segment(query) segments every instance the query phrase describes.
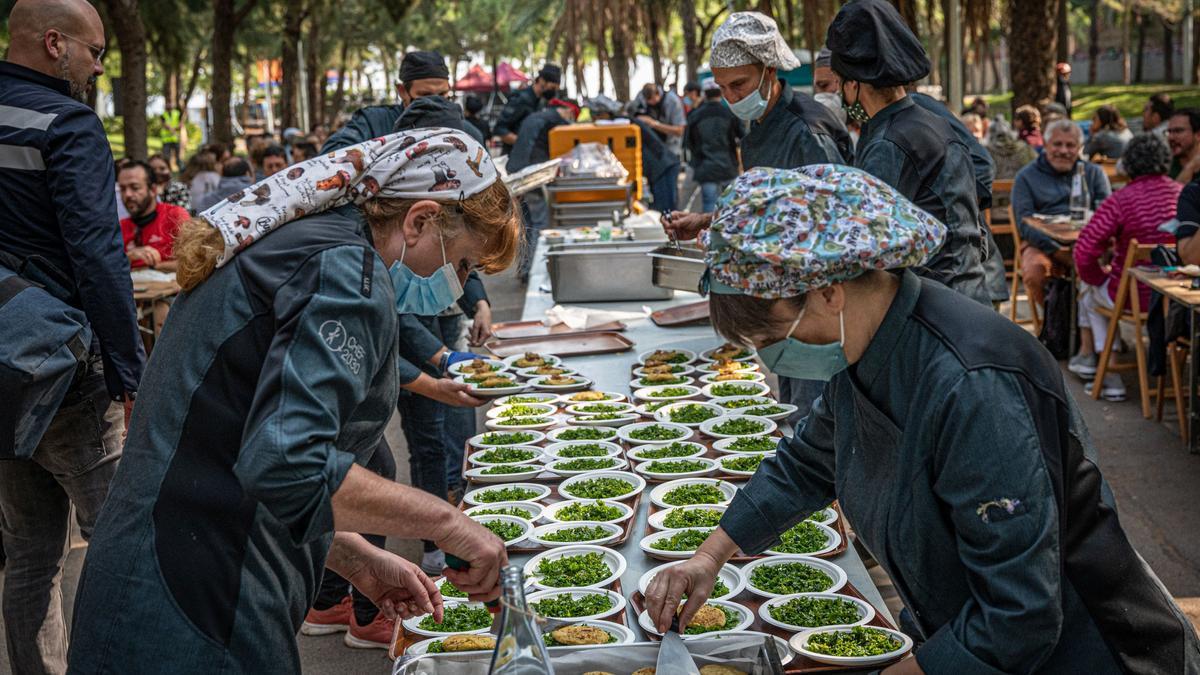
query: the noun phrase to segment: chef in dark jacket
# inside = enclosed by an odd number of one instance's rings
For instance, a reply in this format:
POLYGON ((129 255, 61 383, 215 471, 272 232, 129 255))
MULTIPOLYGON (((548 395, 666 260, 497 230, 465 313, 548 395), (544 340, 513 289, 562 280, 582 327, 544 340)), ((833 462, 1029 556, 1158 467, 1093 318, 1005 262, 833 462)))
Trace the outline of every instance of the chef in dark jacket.
POLYGON ((493 134, 502 140, 504 154, 510 154, 517 141, 521 124, 529 115, 543 109, 550 100, 557 97, 561 78, 561 68, 553 64, 545 64, 531 85, 512 94, 502 110, 493 130, 493 134))
POLYGON ((858 0, 842 6, 826 34, 833 69, 841 79, 841 93, 849 118, 866 123, 856 151, 855 166, 877 176, 948 226, 946 242, 917 274, 938 280, 955 290, 991 307, 991 300, 982 263, 986 256, 987 242, 981 227, 970 152, 945 120, 916 104, 906 93, 904 85, 923 79, 929 73, 930 63, 926 52, 894 7, 884 0, 858 0))
POLYGON ((723 197, 707 239, 713 327, 728 340, 754 345, 772 371, 829 381, 810 414, 735 496, 719 525, 689 560, 658 573, 645 594, 651 619, 663 631, 686 593, 680 624, 685 626, 708 597, 720 566, 739 550, 754 555, 774 546, 785 532, 836 498, 859 536, 887 572, 914 619, 915 657, 890 666, 886 673, 1046 673, 1200 673, 1200 643, 1190 623, 1126 537, 1086 429, 1054 359, 1033 336, 990 309, 913 272, 936 254, 949 228, 876 178, 857 169, 827 165, 785 171, 758 169, 743 174, 723 197))

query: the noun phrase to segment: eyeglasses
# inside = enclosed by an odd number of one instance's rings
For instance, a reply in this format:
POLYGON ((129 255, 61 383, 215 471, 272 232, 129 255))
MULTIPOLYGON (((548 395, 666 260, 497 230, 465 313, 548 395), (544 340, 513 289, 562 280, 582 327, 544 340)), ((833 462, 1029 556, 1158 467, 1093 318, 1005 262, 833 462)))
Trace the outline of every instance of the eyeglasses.
POLYGON ((51 29, 64 37, 82 44, 87 47, 96 63, 101 63, 107 49, 103 47, 98 47, 82 39, 64 32, 58 29, 51 29))

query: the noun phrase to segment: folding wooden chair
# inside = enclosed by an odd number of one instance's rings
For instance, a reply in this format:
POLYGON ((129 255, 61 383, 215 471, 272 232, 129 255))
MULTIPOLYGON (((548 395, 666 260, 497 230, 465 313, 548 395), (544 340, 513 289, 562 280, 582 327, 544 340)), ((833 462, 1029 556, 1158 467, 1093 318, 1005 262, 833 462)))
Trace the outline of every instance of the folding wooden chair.
MULTIPOLYGON (((1011 237, 1013 242, 1013 257, 1010 264, 1005 265, 1011 268, 1010 305, 1010 320, 1021 325, 1031 325, 1035 335, 1040 333, 1041 321, 1037 305, 1029 296, 1027 291, 1023 294, 1019 293, 1023 288, 1020 265, 1022 240, 1019 227, 1011 203, 1008 207, 1008 224, 992 224, 989 210, 987 221, 994 235, 1005 235, 1011 237), (1018 304, 1023 297, 1027 304, 1031 319, 1017 320, 1018 304)), ((1013 180, 998 180, 993 182, 993 195, 1011 193, 1013 180)))
MULTIPOLYGON (((1189 442, 1189 433, 1186 403, 1184 398, 1185 380, 1183 373, 1191 346, 1187 339, 1181 337, 1167 345, 1168 373, 1171 380, 1172 391, 1170 393, 1174 400, 1181 439, 1185 445, 1189 442)), ((1164 405, 1168 393, 1165 389, 1165 377, 1159 375, 1156 396, 1156 423, 1161 423, 1163 419, 1164 405)), ((1164 315, 1169 307, 1169 303, 1164 300, 1164 315)))

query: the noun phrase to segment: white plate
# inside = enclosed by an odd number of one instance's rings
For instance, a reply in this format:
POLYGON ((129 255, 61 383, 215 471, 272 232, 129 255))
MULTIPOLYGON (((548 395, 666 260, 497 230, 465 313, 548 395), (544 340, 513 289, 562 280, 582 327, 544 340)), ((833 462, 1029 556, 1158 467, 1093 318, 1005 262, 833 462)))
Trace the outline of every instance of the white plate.
POLYGON ((652 514, 648 518, 648 523, 650 527, 658 530, 663 530, 688 529, 686 528, 670 528, 665 525, 666 518, 672 513, 676 511, 707 510, 719 511, 722 515, 728 506, 720 505, 689 505, 691 506, 677 507, 658 511, 652 514))
MULTIPOLYGON (((707 363, 714 363, 719 360, 712 354, 726 345, 720 345, 720 346, 709 349, 702 352, 699 357, 703 361, 707 363)), ((742 350, 749 353, 745 356, 737 357, 729 360, 740 362, 752 361, 756 355, 754 350, 743 346, 742 350)))
POLYGON ((701 394, 701 389, 691 385, 668 385, 664 386, 647 387, 634 390, 634 398, 644 401, 670 401, 686 399, 695 397, 701 394), (681 389, 687 391, 686 395, 674 396, 661 395, 662 390, 675 388, 681 389))
POLYGON ((609 441, 592 441, 585 440, 581 441, 570 441, 556 442, 544 447, 543 452, 548 459, 573 459, 570 457, 565 457, 562 453, 570 448, 577 446, 597 445, 606 450, 606 456, 619 456, 622 452, 622 447, 616 443, 609 441))
POLYGON ((725 381, 736 382, 762 382, 767 378, 762 372, 748 371, 739 371, 737 379, 729 380, 730 379, 723 380, 717 379, 722 375, 719 373, 712 373, 703 375, 699 378, 701 382, 706 384, 725 381))
MULTIPOLYGON (((744 371, 761 371, 760 364, 752 360, 735 361, 739 365, 735 370, 744 371)), ((718 372, 718 362, 712 361, 706 361, 696 366, 696 371, 705 373, 712 372, 718 372)))
POLYGON ((831 627, 808 630, 798 633, 789 640, 789 644, 796 653, 818 662, 828 664, 849 667, 867 667, 884 664, 905 654, 914 647, 912 639, 899 631, 873 626, 869 626, 873 630, 879 630, 900 641, 901 645, 898 649, 879 656, 861 657, 846 657, 826 655, 808 649, 808 640, 816 634, 838 632, 849 632, 853 628, 845 627, 831 627))
POLYGON ((535 502, 545 498, 551 491, 548 486, 534 483, 519 483, 507 485, 482 487, 472 490, 466 493, 463 498, 467 504, 474 506, 486 504, 524 502, 535 502), (521 500, 508 499, 496 502, 489 502, 479 499, 483 494, 494 491, 514 488, 520 488, 537 492, 536 496, 521 500))
MULTIPOLYGON (((423 615, 403 620, 403 625, 405 629, 412 633, 428 637, 436 637, 443 638, 450 635, 457 634, 478 634, 487 633, 491 628, 490 624, 482 628, 469 631, 463 631, 441 632, 426 630, 418 627, 418 625, 427 615, 423 615)), ((453 601, 447 600, 444 604, 445 609, 460 605, 467 605, 480 608, 484 608, 484 604, 480 602, 473 602, 453 601)))
POLYGON ((536 463, 532 464, 500 465, 495 466, 514 466, 522 468, 522 472, 516 473, 484 474, 494 467, 482 466, 471 468, 464 472, 465 477, 474 482, 489 484, 509 483, 533 480, 546 469, 543 465, 536 463))
POLYGON ((587 391, 570 394, 564 394, 559 397, 559 402, 564 405, 571 405, 577 403, 606 402, 618 402, 626 400, 626 396, 620 392, 601 391, 597 393, 605 395, 604 399, 597 401, 590 400, 578 397, 590 394, 587 391))
POLYGON ((676 409, 694 406, 708 410, 716 414, 713 418, 726 415, 729 411, 709 403, 703 403, 695 401, 686 401, 684 402, 672 403, 658 409, 654 414, 654 419, 660 422, 674 424, 678 424, 693 428, 699 428, 704 422, 676 422, 670 419, 671 412, 676 409))
POLYGON ((674 375, 676 381, 672 382, 642 382, 642 378, 635 378, 629 382, 630 389, 635 390, 646 387, 667 386, 687 386, 695 384, 695 378, 685 375, 674 375))
MULTIPOLYGON (((441 636, 427 638, 411 645, 404 651, 404 656, 419 656, 427 653, 431 644, 435 642, 444 640, 452 634, 448 634, 441 636)), ((472 655, 481 656, 487 654, 491 654, 493 650, 470 650, 466 651, 448 652, 453 654, 472 655)))
POLYGON ((550 416, 556 414, 558 409, 556 405, 550 404, 532 403, 534 404, 500 405, 493 406, 486 413, 487 419, 496 419, 505 417, 518 416, 524 417, 529 416, 550 416), (515 407, 528 408, 538 413, 535 415, 510 415, 506 414, 515 407))
POLYGON ((835 593, 843 588, 847 582, 847 575, 841 567, 831 562, 809 556, 799 555, 782 555, 756 559, 743 566, 742 571, 747 583, 747 589, 756 595, 766 598, 777 598, 787 594, 774 593, 754 586, 751 580, 753 571, 758 568, 777 566, 783 564, 802 564, 808 567, 816 569, 826 574, 832 581, 831 586, 819 592, 828 593, 835 593))
POLYGON ((590 473, 598 471, 621 471, 628 467, 626 460, 620 457, 610 456, 601 458, 590 458, 558 459, 553 461, 546 465, 546 470, 560 477, 567 477, 590 473), (565 468, 564 465, 582 460, 601 460, 607 462, 608 466, 583 469, 573 469, 565 468))
POLYGON ((838 511, 831 506, 824 508, 825 514, 821 519, 812 521, 822 525, 832 526, 832 524, 838 520, 838 511))
MULTIPOLYGON (((635 636, 632 630, 621 624, 610 621, 593 619, 590 619, 579 622, 583 625, 599 628, 617 637, 617 642, 611 643, 606 643, 608 647, 624 644, 629 644, 635 642, 635 636)), ((592 644, 587 646, 569 646, 549 647, 550 650, 577 650, 588 647, 592 647, 592 644)), ((606 646, 604 645, 593 645, 596 646, 606 646)))
POLYGON ((527 392, 529 393, 506 396, 499 398, 494 401, 494 406, 501 406, 518 404, 522 404, 521 400, 515 401, 513 399, 531 399, 525 403, 534 402, 548 404, 555 404, 558 400, 560 395, 543 392, 527 392))
POLYGON ((508 448, 524 450, 533 453, 533 457, 529 459, 513 462, 490 462, 483 459, 482 456, 498 448, 490 448, 476 451, 470 454, 467 458, 469 463, 473 466, 493 466, 499 464, 514 464, 523 465, 537 462, 543 458, 543 453, 542 449, 534 446, 499 446, 502 448, 508 448))
POLYGON ((756 406, 742 409, 736 414, 747 414, 764 418, 775 421, 787 418, 798 410, 797 406, 791 404, 772 402, 761 406, 756 406), (764 415, 753 412, 756 408, 763 408, 767 406, 784 408, 784 411, 764 415))
POLYGON ((682 425, 658 422, 640 422, 626 425, 617 430, 618 437, 632 445, 658 445, 667 444, 677 441, 687 441, 695 434, 692 428, 682 425), (636 438, 632 434, 638 431, 650 427, 664 427, 678 433, 675 437, 662 440, 636 438))
POLYGON ((549 522, 558 523, 574 523, 586 521, 570 521, 562 520, 558 515, 560 510, 572 504, 586 504, 600 502, 620 509, 623 513, 618 518, 609 522, 616 524, 623 523, 631 518, 634 514, 632 507, 620 501, 611 500, 568 499, 546 506, 542 513, 542 517, 549 522))
POLYGON ((629 482, 633 486, 626 494, 602 498, 608 501, 626 499, 639 493, 647 487, 645 479, 633 473, 618 471, 597 471, 568 478, 559 485, 559 493, 562 497, 570 499, 591 499, 591 498, 572 495, 570 491, 570 487, 581 482, 598 478, 615 478, 629 482))
POLYGON ((641 463, 634 467, 634 471, 646 477, 661 480, 672 480, 682 478, 706 476, 717 472, 718 468, 716 460, 700 457, 692 457, 694 458, 653 460, 641 463), (671 462, 673 461, 698 462, 705 465, 705 468, 691 471, 671 473, 652 471, 650 467, 655 462, 671 462))
POLYGON ((693 558, 697 549, 679 551, 669 551, 656 549, 651 545, 658 541, 670 538, 686 531, 693 530, 710 533, 716 528, 687 528, 682 530, 670 530, 655 532, 644 536, 639 543, 639 547, 648 557, 660 559, 679 560, 693 558))
POLYGON ((665 399, 657 401, 652 401, 636 406, 635 411, 644 418, 653 419, 656 411, 662 407, 670 404, 674 402, 682 402, 688 399, 665 399), (660 407, 655 408, 656 405, 660 407))
POLYGON ((773 421, 766 418, 747 415, 733 414, 708 420, 700 426, 701 432, 711 437, 718 438, 733 438, 745 436, 758 436, 772 434, 777 428, 777 424, 773 421), (756 423, 762 426, 760 430, 744 434, 734 434, 717 432, 715 428, 729 422, 737 420, 745 420, 756 423))
POLYGON ((585 442, 614 441, 618 438, 617 429, 606 427, 590 427, 568 426, 551 430, 546 434, 546 439, 555 444, 563 442, 572 442, 576 441, 585 442), (606 434, 605 438, 599 439, 583 438, 585 439, 561 439, 562 435, 572 429, 585 430, 586 433, 598 432, 606 434))
MULTIPOLYGON (((672 369, 672 374, 685 376, 694 373, 696 369, 692 365, 673 364, 672 369)), ((645 375, 645 368, 641 367, 633 369, 633 374, 638 377, 641 377, 645 375)))
POLYGON ((681 505, 668 504, 663 500, 664 496, 673 490, 684 485, 697 484, 707 484, 717 486, 726 497, 723 501, 719 502, 718 505, 726 506, 731 502, 737 491, 737 487, 728 481, 708 478, 685 478, 660 484, 653 488, 650 494, 651 501, 661 508, 666 509, 681 505))
POLYGON ((495 447, 499 447, 525 445, 535 445, 545 440, 546 434, 540 431, 534 430, 513 430, 515 431, 493 432, 488 432, 476 435, 468 439, 468 444, 472 447, 483 449, 495 447), (531 434, 533 438, 520 442, 488 442, 484 439, 489 436, 502 435, 512 435, 510 434, 525 433, 531 434))
POLYGON ((639 415, 635 413, 624 414, 610 419, 591 419, 587 415, 573 417, 570 421, 571 424, 581 426, 589 426, 618 427, 627 425, 640 419, 639 415))
POLYGON ((556 385, 548 384, 549 377, 541 377, 529 380, 529 384, 538 390, 545 391, 566 392, 577 391, 589 388, 592 384, 592 380, 578 375, 569 375, 570 378, 576 380, 575 382, 570 384, 556 385))
POLYGON ((749 406, 732 408, 722 404, 750 399, 757 401, 756 405, 774 405, 778 403, 772 398, 761 396, 729 396, 709 400, 708 403, 721 407, 725 414, 741 414, 740 411, 753 406, 749 406))
POLYGON ((743 453, 739 454, 733 453, 727 454, 717 460, 719 467, 719 471, 724 474, 741 477, 752 477, 761 465, 761 461, 753 470, 747 470, 735 469, 725 465, 726 461, 739 459, 743 457, 750 457, 759 456, 763 460, 776 454, 774 451, 767 453, 743 453))
POLYGON ((485 422, 485 426, 490 429, 507 431, 520 430, 541 430, 546 429, 558 423, 554 418, 546 416, 537 416, 528 418, 495 418, 489 419, 485 422), (535 425, 515 426, 508 423, 509 419, 538 419, 542 421, 535 425))
POLYGON ((623 527, 618 524, 589 521, 576 521, 565 523, 553 523, 540 526, 534 529, 527 539, 532 543, 549 548, 562 547, 583 544, 602 546, 610 543, 619 538, 623 532, 623 527), (594 540, 571 542, 560 542, 544 539, 545 534, 576 527, 599 527, 607 531, 606 535, 594 540))
POLYGON ((547 618, 563 619, 582 622, 606 618, 621 614, 624 610, 627 603, 625 598, 620 594, 614 591, 606 589, 584 588, 562 588, 564 589, 545 590, 533 592, 526 596, 527 603, 530 609, 536 612, 535 603, 548 598, 556 598, 563 595, 567 595, 574 599, 588 596, 599 595, 607 596, 612 602, 610 609, 596 614, 577 617, 554 617, 542 614, 538 614, 547 618))
MULTIPOLYGON (((746 580, 741 571, 733 565, 725 563, 718 572, 718 576, 730 590, 729 594, 716 599, 725 600, 731 600, 741 594, 746 585, 746 580)), ((644 597, 649 585, 657 573, 666 568, 681 564, 686 561, 677 560, 661 564, 646 571, 640 578, 638 582, 638 590, 644 597)))
POLYGON ((522 528, 522 534, 511 540, 505 541, 506 548, 512 548, 527 540, 534 528, 533 524, 528 520, 514 516, 500 515, 478 515, 470 517, 481 524, 496 521, 500 521, 517 525, 522 528))
MULTIPOLYGON (((516 369, 517 376, 527 379, 534 379, 549 376, 545 374, 536 372, 542 367, 536 367, 532 368, 516 369)), ((554 366, 548 366, 564 371, 559 375, 569 376, 576 375, 578 371, 560 365, 554 366)))
MULTIPOLYGON (((841 542, 841 537, 838 532, 826 525, 822 525, 818 523, 811 523, 825 533, 828 544, 823 548, 816 551, 803 554, 803 555, 818 556, 831 552, 839 546, 841 542)), ((797 554, 769 549, 763 553, 770 556, 779 555, 797 555, 797 554)))
MULTIPOLYGON (((512 355, 503 359, 503 362, 513 370, 517 370, 528 367, 537 367, 535 366, 520 366, 515 363, 525 357, 525 353, 521 353, 512 355)), ((547 365, 557 365, 562 363, 562 358, 551 354, 539 354, 545 361, 547 365)))
POLYGON ((763 632, 743 630, 744 631, 715 631, 693 636, 682 636, 684 641, 700 641, 708 639, 734 638, 743 637, 749 635, 770 638, 774 641, 777 654, 780 660, 780 664, 785 666, 791 662, 795 656, 791 649, 788 641, 783 638, 763 632))
POLYGON ((526 562, 523 569, 526 579, 532 580, 533 586, 540 590, 555 589, 555 587, 543 584, 541 578, 535 573, 541 561, 545 559, 551 560, 591 553, 600 553, 611 571, 610 575, 596 583, 583 586, 585 588, 601 588, 609 585, 621 577, 627 566, 625 558, 618 552, 612 549, 601 546, 587 545, 573 545, 557 548, 537 554, 526 562))
MULTIPOLYGON (((697 354, 693 351, 685 349, 673 348, 664 348, 645 351, 640 354, 638 360, 638 364, 644 364, 653 353, 660 351, 678 352, 683 354, 687 357, 687 361, 678 361, 679 365, 689 365, 697 359, 697 354)), ((676 363, 672 361, 672 366, 676 363)))
MULTIPOLYGON (((753 623, 754 619, 753 613, 747 608, 739 604, 733 602, 721 600, 710 600, 705 603, 726 608, 735 611, 742 617, 735 627, 727 630, 737 631, 741 631, 747 628, 753 623)), ((639 614, 638 620, 639 626, 648 633, 659 636, 663 635, 654 626, 645 610, 639 614)))
MULTIPOLYGON (((648 458, 643 456, 646 452, 663 449, 673 444, 670 443, 662 445, 656 445, 652 444, 635 446, 630 450, 629 457, 633 462, 653 461, 652 458, 648 458)), ((688 447, 692 450, 691 454, 685 456, 665 458, 661 459, 681 459, 700 456, 707 452, 707 448, 702 444, 691 441, 682 441, 677 442, 688 447)))
POLYGON ((803 626, 787 623, 772 616, 769 610, 773 607, 787 603, 795 599, 805 598, 839 600, 851 603, 857 606, 859 617, 857 621, 846 624, 837 624, 837 626, 849 627, 853 626, 864 625, 873 619, 876 613, 871 604, 852 596, 830 593, 799 593, 774 597, 763 603, 758 610, 759 617, 766 623, 788 631, 804 631, 814 628, 822 628, 826 626, 803 626))
POLYGON ((573 404, 566 407, 566 412, 573 416, 582 416, 596 414, 602 414, 603 412, 624 413, 635 410, 635 405, 625 402, 598 402, 596 403, 585 403, 573 404), (584 409, 594 405, 605 406, 615 408, 614 410, 605 410, 589 411, 584 409))
POLYGON ((778 443, 782 438, 763 434, 765 435, 724 438, 714 441, 712 448, 720 453, 727 454, 732 454, 767 455, 778 451, 778 443), (742 438, 760 438, 758 437, 769 438, 774 442, 774 449, 761 452, 756 452, 732 449, 731 446, 738 440, 742 438))
POLYGON ((466 376, 456 376, 453 381, 469 386, 468 393, 478 398, 492 398, 508 396, 522 392, 528 389, 527 383, 515 382, 512 386, 489 388, 479 388, 475 384, 466 382, 466 376))
POLYGON ((530 514, 530 517, 525 519, 535 523, 542 518, 545 506, 533 502, 500 502, 498 503, 486 504, 470 507, 464 511, 465 515, 471 516, 477 514, 481 511, 494 509, 509 508, 515 508, 523 510, 530 514))
MULTIPOLYGON (((467 360, 458 362, 452 365, 447 369, 450 374, 456 377, 465 374, 463 368, 472 364, 474 360, 467 360)), ((492 367, 491 373, 502 373, 509 370, 509 366, 502 361, 494 359, 483 359, 483 361, 492 367)))
POLYGON ((701 392, 705 396, 711 399, 721 398, 742 397, 751 397, 768 396, 770 393, 770 387, 762 382, 723 382, 721 383, 710 383, 702 387, 701 392), (746 393, 727 394, 716 393, 712 390, 723 385, 738 385, 747 389, 746 393))

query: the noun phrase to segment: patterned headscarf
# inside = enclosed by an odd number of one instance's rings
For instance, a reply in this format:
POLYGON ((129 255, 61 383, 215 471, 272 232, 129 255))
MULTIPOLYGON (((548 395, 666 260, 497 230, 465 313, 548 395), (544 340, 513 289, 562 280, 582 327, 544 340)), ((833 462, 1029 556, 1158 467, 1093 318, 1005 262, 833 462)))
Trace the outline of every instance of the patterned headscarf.
POLYGON ((735 12, 714 32, 711 44, 710 66, 714 68, 731 68, 753 64, 761 64, 781 70, 790 70, 799 68, 801 64, 784 40, 774 20, 760 12, 735 12))
POLYGON ((722 196, 708 235, 706 259, 710 272, 710 290, 715 293, 742 294, 763 298, 790 297, 855 278, 870 269, 889 269, 918 266, 941 247, 947 227, 880 180, 860 170, 841 165, 817 164, 790 170, 757 168, 742 174, 722 196))
POLYGON ((486 189, 498 180, 498 173, 486 149, 466 133, 446 128, 423 128, 388 135, 350 146, 296 164, 228 197, 199 215, 221 232, 226 246, 216 266, 221 267, 240 251, 271 231, 291 221, 349 203, 360 204, 374 197, 461 201, 486 189))

